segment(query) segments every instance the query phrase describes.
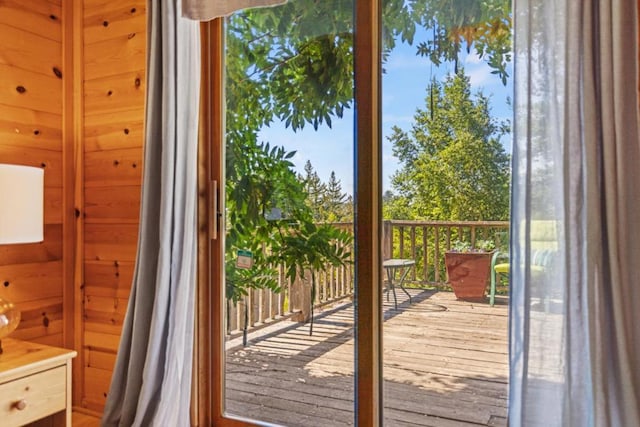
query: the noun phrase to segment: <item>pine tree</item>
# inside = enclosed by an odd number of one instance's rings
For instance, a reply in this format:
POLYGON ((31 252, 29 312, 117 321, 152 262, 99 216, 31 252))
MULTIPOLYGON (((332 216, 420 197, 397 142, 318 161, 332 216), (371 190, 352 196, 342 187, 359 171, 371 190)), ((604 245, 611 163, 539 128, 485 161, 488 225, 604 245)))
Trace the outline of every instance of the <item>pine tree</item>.
POLYGON ((343 193, 340 180, 337 179, 334 171, 332 171, 328 182, 326 185, 326 189, 324 197, 324 201, 325 221, 330 222, 341 222, 350 220, 349 215, 350 212, 347 194, 343 193))
POLYGON ((306 161, 304 168, 304 176, 300 177, 303 183, 304 189, 307 194, 307 204, 310 208, 312 212, 313 218, 316 222, 323 222, 325 217, 324 208, 324 201, 326 190, 326 185, 323 183, 309 160, 306 161))

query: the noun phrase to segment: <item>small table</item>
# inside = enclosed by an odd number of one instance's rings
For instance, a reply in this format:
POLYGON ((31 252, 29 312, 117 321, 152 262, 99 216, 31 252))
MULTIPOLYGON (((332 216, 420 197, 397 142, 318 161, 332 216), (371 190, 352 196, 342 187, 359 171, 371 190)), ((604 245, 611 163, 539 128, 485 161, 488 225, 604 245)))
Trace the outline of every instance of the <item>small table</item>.
POLYGON ((39 420, 47 418, 47 424, 57 427, 71 426, 71 359, 77 355, 75 351, 7 338, 3 338, 2 343, 4 352, 0 356, 0 425, 7 427, 20 426, 39 420))
MULTIPOLYGON (((396 296, 394 280, 397 271, 401 271, 400 278, 398 285, 405 293, 409 298, 409 302, 412 302, 411 296, 403 286, 404 281, 411 268, 416 264, 415 260, 409 259, 389 259, 384 261, 383 262, 383 267, 386 271, 389 284, 389 288, 393 291, 395 309, 397 310, 397 296, 396 296)), ((387 288, 387 302, 389 297, 387 288)))

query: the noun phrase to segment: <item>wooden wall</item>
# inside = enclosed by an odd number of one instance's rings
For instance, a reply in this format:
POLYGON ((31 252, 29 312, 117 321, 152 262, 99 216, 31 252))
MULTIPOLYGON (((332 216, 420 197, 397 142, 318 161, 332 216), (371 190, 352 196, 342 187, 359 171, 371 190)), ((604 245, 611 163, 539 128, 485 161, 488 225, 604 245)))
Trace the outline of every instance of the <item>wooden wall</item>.
POLYGON ((22 312, 22 321, 11 337, 62 346, 64 340, 63 331, 63 145, 62 133, 63 95, 63 71, 61 0, 36 1, 20 0, 2 0, 0 4, 0 163, 20 164, 41 167, 45 169, 45 239, 43 243, 0 246, 0 296, 14 302, 22 312))
POLYGON ((138 230, 142 158, 146 49, 146 0, 83 0, 82 56, 83 90, 83 187, 82 195, 84 225, 82 233, 84 290, 82 324, 75 327, 81 338, 83 371, 75 384, 82 389, 81 405, 89 410, 102 411, 109 385, 132 280, 138 230))
POLYGON ((142 162, 146 33, 146 0, 85 0, 63 3, 59 0, 0 0, 0 162, 45 167, 45 241, 38 244, 0 246, 0 295, 16 303, 22 311, 23 320, 12 337, 60 346, 73 347, 80 353, 74 361, 74 406, 102 413, 109 385, 132 280, 137 240, 142 162))

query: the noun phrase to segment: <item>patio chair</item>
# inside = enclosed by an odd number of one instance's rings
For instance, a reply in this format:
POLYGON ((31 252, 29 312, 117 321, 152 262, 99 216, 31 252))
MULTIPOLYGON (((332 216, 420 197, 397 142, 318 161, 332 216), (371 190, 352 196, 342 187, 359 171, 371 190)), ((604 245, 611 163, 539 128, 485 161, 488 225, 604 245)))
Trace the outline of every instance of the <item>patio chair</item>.
POLYGON ((504 252, 496 251, 492 258, 490 275, 491 273, 490 301, 490 306, 493 306, 495 302, 495 298, 496 288, 498 283, 502 278, 502 277, 506 276, 508 281, 509 270, 510 272, 509 254, 504 252), (498 262, 501 260, 505 260, 508 262, 498 262))
MULTIPOLYGON (((530 234, 531 254, 531 268, 532 274, 544 274, 547 269, 550 268, 555 258, 555 254, 557 250, 557 237, 556 229, 557 225, 556 221, 546 220, 532 221, 530 234)), ((494 306, 495 298, 496 288, 501 279, 509 276, 510 268, 509 253, 498 251, 492 256, 491 271, 490 306, 494 306)))

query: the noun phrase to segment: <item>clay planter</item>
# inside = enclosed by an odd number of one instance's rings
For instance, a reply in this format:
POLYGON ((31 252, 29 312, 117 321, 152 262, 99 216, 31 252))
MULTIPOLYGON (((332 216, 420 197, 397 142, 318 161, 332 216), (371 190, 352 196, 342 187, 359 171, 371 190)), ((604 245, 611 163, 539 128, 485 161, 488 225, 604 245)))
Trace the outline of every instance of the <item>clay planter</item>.
POLYGON ((490 277, 490 269, 493 252, 455 252, 449 251, 445 253, 445 263, 448 277, 448 281, 452 287, 457 299, 480 302, 484 300, 487 287, 490 277))

